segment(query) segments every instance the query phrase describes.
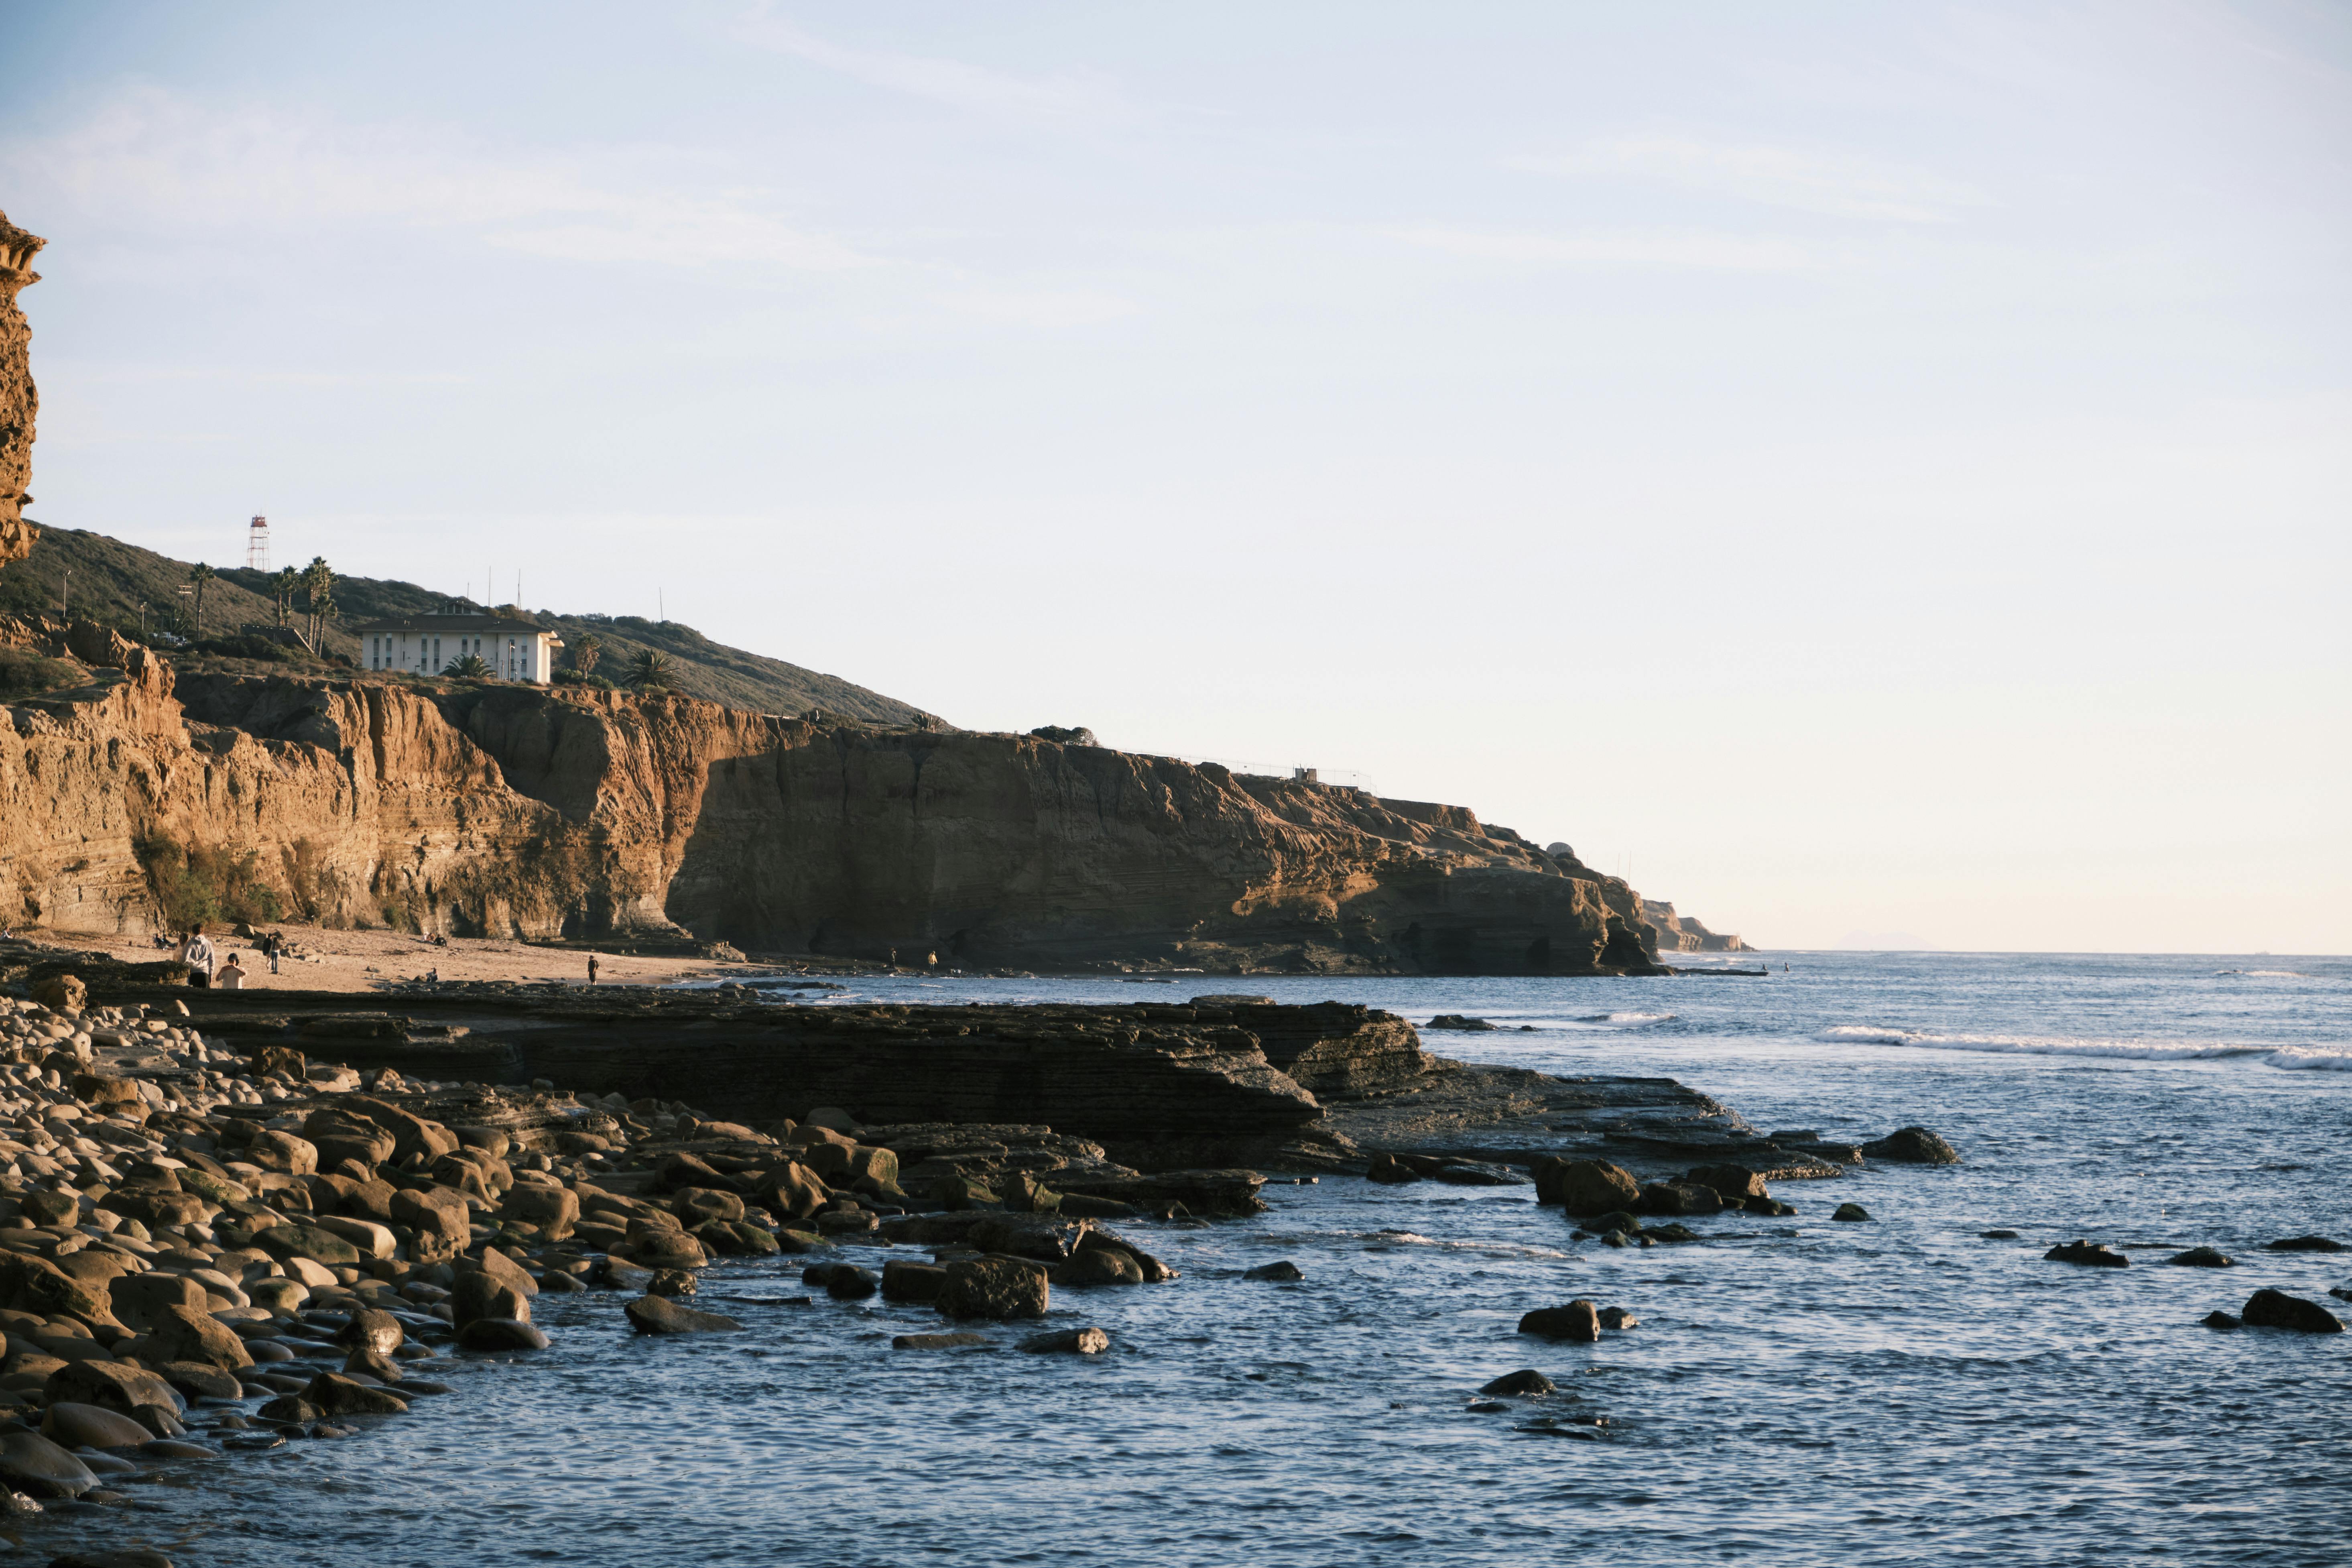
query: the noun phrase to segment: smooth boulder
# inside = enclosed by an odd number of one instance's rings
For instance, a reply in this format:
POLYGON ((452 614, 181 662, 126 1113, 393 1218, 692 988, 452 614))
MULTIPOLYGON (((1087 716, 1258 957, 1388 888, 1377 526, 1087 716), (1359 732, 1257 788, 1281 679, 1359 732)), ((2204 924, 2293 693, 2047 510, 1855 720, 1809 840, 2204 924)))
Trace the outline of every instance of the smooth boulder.
POLYGON ((944 1315, 955 1319, 1005 1320, 1045 1316, 1050 1295, 1044 1268, 1013 1258, 983 1258, 957 1260, 950 1264, 936 1305, 944 1315))
POLYGON ((1579 1299, 1564 1306, 1535 1310, 1524 1315, 1517 1325, 1517 1332, 1574 1342, 1591 1343, 1601 1339, 1598 1309, 1590 1300, 1579 1299))
POLYGON ((1862 1152, 1866 1158, 1900 1163, 1932 1164, 1955 1164, 1962 1162, 1953 1146, 1939 1135, 1923 1127, 1910 1125, 1885 1137, 1862 1145, 1862 1152))
POLYGON ((1618 1211, 1631 1211, 1639 1202, 1640 1185, 1630 1172, 1607 1161, 1549 1159, 1538 1162, 1534 1170, 1538 1204, 1559 1204, 1571 1217, 1589 1218, 1618 1211))
POLYGON ((2246 1303, 2240 1315, 2246 1326, 2272 1328, 2307 1333, 2330 1334, 2345 1332, 2345 1323, 2319 1304, 2268 1288, 2256 1291, 2246 1303))
POLYGON ((2055 1261, 2082 1266, 2109 1268, 2123 1268, 2128 1265, 2127 1258, 2105 1244, 2092 1244, 2081 1239, 2052 1247, 2044 1255, 2044 1260, 2055 1261))
POLYGON ((636 1333, 646 1335, 667 1335, 738 1331, 744 1325, 730 1317, 686 1307, 667 1297, 650 1294, 626 1304, 625 1313, 636 1333))

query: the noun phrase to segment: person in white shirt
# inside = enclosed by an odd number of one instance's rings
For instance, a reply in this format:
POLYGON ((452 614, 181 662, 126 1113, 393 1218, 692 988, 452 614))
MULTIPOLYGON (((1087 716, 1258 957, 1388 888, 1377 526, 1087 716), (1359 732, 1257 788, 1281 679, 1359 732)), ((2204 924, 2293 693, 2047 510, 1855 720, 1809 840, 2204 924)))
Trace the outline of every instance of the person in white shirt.
POLYGON ((213 978, 213 985, 216 988, 236 989, 242 988, 246 974, 236 955, 232 953, 213 978))
POLYGON ((200 924, 191 928, 181 954, 182 961, 190 968, 192 985, 201 989, 210 984, 215 960, 215 952, 200 924))

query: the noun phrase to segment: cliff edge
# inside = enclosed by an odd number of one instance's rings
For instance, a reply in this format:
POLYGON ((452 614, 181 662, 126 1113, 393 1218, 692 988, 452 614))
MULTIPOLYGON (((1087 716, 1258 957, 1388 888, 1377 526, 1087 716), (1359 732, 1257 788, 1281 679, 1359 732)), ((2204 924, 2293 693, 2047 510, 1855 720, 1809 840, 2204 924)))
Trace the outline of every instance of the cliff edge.
POLYGON ((30 327, 16 302, 18 293, 40 279, 31 268, 32 259, 47 241, 12 225, 0 212, 0 567, 28 555, 37 532, 22 514, 30 502, 31 448, 35 437, 37 395, 29 366, 30 327))
POLYGON ((0 917, 69 931, 143 932, 157 920, 157 867, 226 866, 288 916, 467 934, 593 937, 654 932, 729 941, 750 951, 964 967, 1083 967, 1111 963, 1266 973, 1621 973, 1654 972, 1654 936, 1632 888, 1479 822, 1471 811, 1042 739, 747 713, 689 699, 470 683, 188 675, 99 629, 53 644, 96 663, 87 685, 17 700, 0 732, 0 917))

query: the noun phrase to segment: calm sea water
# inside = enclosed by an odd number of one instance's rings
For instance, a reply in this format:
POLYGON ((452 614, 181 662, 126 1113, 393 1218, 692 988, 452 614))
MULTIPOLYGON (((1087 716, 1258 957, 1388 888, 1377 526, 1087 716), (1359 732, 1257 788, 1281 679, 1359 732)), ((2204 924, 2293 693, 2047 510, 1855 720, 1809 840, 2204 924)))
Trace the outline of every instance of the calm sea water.
MULTIPOLYGON (((2197 1320, 2267 1285, 2315 1299, 2352 1281, 2352 1256, 2263 1253, 2276 1237, 2352 1233, 2352 960, 1794 954, 1765 979, 1254 981, 1240 988, 1300 1001, 1339 996, 1405 1013, 1470 1012, 1536 1032, 1431 1038, 1438 1050, 1559 1071, 1668 1074, 1724 1099, 1759 1125, 1863 1137, 1918 1121, 1946 1134, 1968 1163, 1785 1186, 1796 1218, 1702 1220, 1706 1243, 1639 1251, 1601 1248, 1521 1190, 1323 1184, 1269 1189, 1270 1214, 1207 1228, 1123 1227, 1184 1273, 1164 1287, 1057 1293, 1050 1326, 1102 1325, 1115 1348, 1095 1362, 1014 1353, 1015 1328, 984 1352, 892 1352, 889 1335, 940 1325, 920 1309, 711 1300, 801 1295, 796 1269, 730 1263, 705 1276, 705 1302, 741 1317, 746 1334, 649 1343, 629 1336, 612 1295, 541 1299, 556 1347, 533 1358, 461 1363, 455 1394, 353 1438, 178 1466, 121 1509, 59 1507, 23 1531, 27 1562, 71 1545, 152 1543, 183 1563, 682 1563, 1516 1564, 1576 1558, 1610 1563, 2338 1563, 2352 1560, 2352 1337, 2210 1332, 2197 1320), (1519 1339, 1518 1315, 1579 1295, 1633 1310, 1641 1326, 1589 1348, 1519 1339), (1522 1366, 1549 1373, 1562 1393, 1497 1415, 1470 1409, 1479 1384, 1522 1366), (2046 1247, 2079 1236, 2139 1249, 2122 1271, 2043 1263, 2046 1247), (2228 1271, 2161 1267, 2168 1251, 2204 1243, 2240 1258, 2228 1271), (1296 1286, 1243 1282, 1244 1268, 1287 1257, 1307 1274, 1296 1286), (1865 1204, 1874 1224, 1829 1224, 1840 1200, 1865 1204)), ((921 1000, 1161 999, 1236 985, 894 981, 854 994, 921 1000)))

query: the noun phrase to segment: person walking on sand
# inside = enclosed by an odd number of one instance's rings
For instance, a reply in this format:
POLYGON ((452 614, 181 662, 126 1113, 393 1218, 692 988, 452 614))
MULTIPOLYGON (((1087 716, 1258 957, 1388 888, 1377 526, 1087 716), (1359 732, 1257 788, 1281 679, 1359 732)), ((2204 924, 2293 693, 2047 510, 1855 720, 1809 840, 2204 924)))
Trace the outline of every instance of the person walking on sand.
POLYGON ((194 989, 210 987, 215 959, 214 944, 205 936, 203 925, 198 923, 191 927, 181 952, 181 959, 190 969, 189 983, 194 989))
POLYGON ((596 982, 599 966, 597 957, 592 953, 587 960, 587 971, 588 984, 593 986, 596 982))
POLYGON ((268 960, 269 973, 273 975, 279 973, 280 954, 283 947, 282 933, 273 930, 266 935, 263 943, 263 951, 268 960))

